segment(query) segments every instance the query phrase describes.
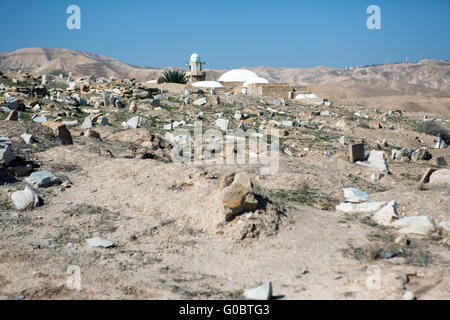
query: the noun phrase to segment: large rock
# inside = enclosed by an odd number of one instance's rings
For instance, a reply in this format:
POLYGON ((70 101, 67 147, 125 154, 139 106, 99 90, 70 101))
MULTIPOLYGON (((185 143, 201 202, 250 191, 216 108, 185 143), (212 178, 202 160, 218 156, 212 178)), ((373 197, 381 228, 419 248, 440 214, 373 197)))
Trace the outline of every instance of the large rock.
POLYGON ((440 149, 447 148, 447 145, 444 140, 440 135, 438 135, 436 144, 434 148, 436 149, 440 149))
POLYGON ((258 202, 253 191, 253 185, 250 178, 246 172, 241 172, 229 175, 222 178, 221 187, 223 187, 222 194, 222 201, 224 208, 225 218, 226 222, 230 220, 234 217, 244 212, 256 210, 258 206, 258 202))
POLYGON ((48 121, 41 124, 48 127, 52 129, 53 132, 57 137, 61 139, 62 143, 65 145, 69 145, 73 144, 73 142, 72 137, 70 132, 67 128, 65 124, 56 122, 48 121))
POLYGON ((450 220, 446 220, 448 221, 441 222, 439 225, 443 230, 446 234, 448 236, 450 236, 450 220))
POLYGON ((207 102, 206 98, 202 97, 204 98, 200 98, 194 101, 193 104, 193 105, 197 106, 201 106, 207 103, 207 102))
POLYGON ((216 119, 215 124, 218 127, 223 131, 227 131, 229 122, 229 120, 220 118, 221 119, 216 119))
POLYGON ((435 228, 435 223, 433 219, 429 217, 425 216, 415 216, 411 217, 406 217, 392 223, 391 226, 398 228, 400 233, 405 234, 409 234, 428 235, 434 231, 436 227, 435 228))
POLYGON ((384 151, 372 150, 369 156, 368 160, 369 166, 373 167, 379 170, 380 172, 385 173, 390 173, 389 168, 386 157, 384 151))
POLYGON ((60 183, 61 182, 59 178, 55 176, 51 173, 47 171, 36 171, 38 172, 33 172, 30 176, 25 179, 26 182, 30 184, 34 187, 49 187, 60 183))
POLYGON ((245 289, 244 292, 244 296, 249 299, 254 300, 270 300, 272 297, 272 281, 268 281, 258 287, 250 289, 245 289))
POLYGON ((33 208, 39 205, 39 198, 33 190, 28 186, 27 185, 23 191, 17 191, 12 194, 11 198, 16 209, 20 210, 24 210, 33 208))
POLYGON ((429 182, 433 184, 446 184, 450 185, 450 169, 440 169, 432 173, 429 179, 429 182))
POLYGON ((81 124, 81 128, 82 130, 91 129, 92 127, 92 121, 90 116, 87 116, 84 120, 82 126, 81 124))
POLYGON ((3 164, 7 166, 12 162, 15 160, 15 155, 11 149, 9 144, 1 144, 0 142, 0 164, 3 164))
POLYGON ((90 238, 86 240, 86 241, 89 246, 96 247, 100 247, 107 248, 116 246, 117 245, 113 242, 109 240, 101 238, 102 237, 97 237, 93 238, 90 238))
POLYGON ((10 109, 15 110, 19 109, 20 105, 19 101, 13 96, 8 93, 5 96, 5 101, 7 105, 10 109))
POLYGON ((383 207, 373 215, 373 219, 376 223, 380 225, 387 226, 391 225, 391 224, 393 220, 398 218, 397 208, 397 204, 395 201, 391 201, 383 207))
POLYGON ((358 203, 372 201, 372 198, 367 194, 359 189, 355 188, 343 188, 344 195, 345 199, 347 202, 358 203))
POLYGON ((336 206, 336 210, 347 213, 368 213, 375 212, 379 210, 384 206, 388 203, 387 202, 383 202, 373 201, 374 202, 352 203, 342 203, 336 206))

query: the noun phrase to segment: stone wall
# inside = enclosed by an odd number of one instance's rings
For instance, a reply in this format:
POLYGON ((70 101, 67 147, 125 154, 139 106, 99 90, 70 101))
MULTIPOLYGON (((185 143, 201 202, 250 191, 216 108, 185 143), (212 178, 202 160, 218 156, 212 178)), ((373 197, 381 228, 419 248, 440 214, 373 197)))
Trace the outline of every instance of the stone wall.
POLYGON ((309 93, 308 87, 304 86, 292 86, 286 83, 269 83, 267 84, 251 84, 247 86, 247 93, 253 95, 270 97, 275 98, 289 98, 289 92, 294 91, 296 94, 301 93, 309 93))

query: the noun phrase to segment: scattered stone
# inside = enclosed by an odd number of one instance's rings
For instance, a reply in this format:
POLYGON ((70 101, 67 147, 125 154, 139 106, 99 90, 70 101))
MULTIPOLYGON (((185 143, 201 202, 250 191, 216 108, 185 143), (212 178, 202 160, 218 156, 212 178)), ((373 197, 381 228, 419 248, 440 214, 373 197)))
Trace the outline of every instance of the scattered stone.
POLYGON ((378 181, 385 175, 382 173, 373 173, 371 176, 371 180, 374 182, 378 181))
POLYGON ((17 210, 24 210, 33 208, 39 205, 40 201, 39 202, 39 198, 33 190, 28 186, 27 185, 23 191, 17 191, 12 194, 11 198, 13 202, 13 203, 17 210))
POLYGON ((5 96, 5 101, 7 105, 10 109, 15 110, 19 109, 20 105, 19 101, 13 96, 8 93, 5 96))
POLYGON ((369 156, 368 160, 369 166, 376 168, 382 173, 386 173, 386 174, 390 173, 389 168, 385 154, 383 151, 373 150, 372 150, 369 156))
POLYGON ((161 100, 168 100, 168 96, 167 98, 166 96, 162 94, 158 94, 154 96, 154 99, 161 100))
POLYGON ((72 137, 70 132, 67 128, 65 124, 49 121, 42 123, 43 125, 48 127, 52 129, 54 134, 60 139, 64 145, 69 145, 73 144, 73 142, 72 137))
POLYGON ((88 129, 84 134, 85 137, 94 138, 100 140, 101 140, 101 136, 100 135, 97 131, 90 129, 88 129))
POLYGON ((427 235, 435 231, 435 223, 433 219, 429 217, 425 216, 413 216, 411 217, 405 217, 398 220, 392 223, 391 226, 398 228, 400 233, 405 234, 410 234, 427 235))
POLYGON ((339 143, 343 145, 346 145, 345 139, 346 141, 345 136, 341 136, 339 139, 339 143))
POLYGON ((97 124, 99 124, 105 126, 109 125, 109 123, 108 118, 104 116, 100 116, 97 120, 97 124))
POLYGON ((61 182, 59 178, 55 176, 51 173, 47 171, 36 171, 38 172, 33 172, 29 177, 25 179, 26 182, 30 184, 34 187, 43 187, 43 188, 52 186, 60 183, 61 182))
POLYGON ((344 193, 345 201, 353 203, 359 203, 372 201, 372 198, 366 193, 356 188, 344 188, 342 189, 344 193))
POLYGON ((18 121, 19 119, 19 115, 17 111, 15 110, 11 110, 9 114, 8 115, 5 120, 8 121, 18 121))
POLYGON ((445 184, 450 185, 450 169, 440 169, 434 171, 429 178, 429 182, 432 184, 445 184))
POLYGON ((445 143, 444 139, 442 139, 441 135, 438 135, 436 144, 434 148, 437 149, 442 149, 447 148, 447 144, 445 143))
POLYGON ((391 225, 391 224, 393 220, 398 218, 399 217, 397 211, 397 204, 395 201, 391 201, 374 214, 373 219, 376 223, 380 225, 387 226, 391 225))
POLYGON ((216 119, 215 124, 218 127, 223 131, 227 131, 229 122, 229 120, 221 118, 220 119, 216 119))
POLYGON ((194 101, 193 104, 195 106, 201 106, 206 104, 207 102, 206 98, 202 97, 203 98, 200 98, 194 101))
POLYGON ((1 144, 0 142, 0 164, 3 164, 7 166, 12 163, 15 159, 16 158, 15 155, 11 149, 9 144, 1 144))
POLYGON ((132 101, 130 104, 129 108, 129 112, 132 113, 136 113, 137 111, 137 106, 135 101, 132 101))
POLYGON ((273 102, 273 105, 277 107, 280 107, 282 104, 281 100, 277 99, 276 98, 273 102))
POLYGON ((158 99, 153 99, 151 103, 151 106, 154 107, 160 107, 161 103, 160 105, 160 100, 158 99))
POLYGON ((222 191, 222 201, 224 208, 225 216, 225 220, 228 221, 235 217, 235 216, 248 211, 253 211, 257 209, 258 203, 253 192, 253 185, 250 178, 246 172, 241 172, 230 175, 234 177, 232 181, 230 176, 222 179, 226 182, 220 184, 225 188, 222 191))
POLYGON ((272 281, 268 281, 263 284, 262 285, 255 288, 249 289, 245 289, 244 292, 244 296, 249 299, 254 300, 270 300, 272 297, 272 281))
POLYGON ((424 160, 427 161, 432 159, 432 155, 430 151, 425 147, 423 147, 413 152, 411 158, 414 161, 424 160))
POLYGON ((139 116, 134 116, 136 117, 133 117, 126 122, 126 126, 129 128, 135 129, 139 127, 139 116))
POLYGON ((33 136, 31 134, 23 133, 21 136, 21 137, 24 141, 27 144, 31 144, 35 142, 35 140, 33 136))
POLYGON ((349 145, 349 154, 350 160, 351 162, 362 161, 365 159, 365 147, 364 143, 360 143, 356 144, 353 144, 349 145))
POLYGON ((368 213, 375 212, 379 210, 384 206, 388 203, 387 202, 383 202, 371 201, 373 202, 353 203, 342 203, 336 206, 336 210, 346 213, 368 213))
POLYGON ((404 246, 408 245, 408 240, 406 236, 407 235, 400 235, 396 237, 394 241, 397 244, 404 246))
POLYGON ((329 157, 333 157, 331 156, 335 155, 336 152, 333 150, 325 150, 323 154, 323 156, 328 158, 329 157))
POLYGON ((450 236, 450 220, 446 220, 448 221, 441 222, 439 225, 443 230, 446 234, 448 236, 450 236))
POLYGON ((94 238, 90 238, 86 240, 88 245, 92 247, 101 247, 106 248, 115 247, 116 245, 117 244, 109 240, 101 238, 102 237, 96 237, 94 238))
POLYGON ((92 124, 91 117, 89 116, 87 116, 84 120, 83 124, 81 125, 81 129, 84 130, 92 128, 93 125, 92 124))
POLYGON ((403 295, 403 300, 415 300, 415 296, 413 292, 409 291, 405 291, 405 293, 403 295))
POLYGON ((33 121, 37 123, 43 123, 48 121, 47 117, 44 115, 42 116, 38 116, 33 118, 33 121))

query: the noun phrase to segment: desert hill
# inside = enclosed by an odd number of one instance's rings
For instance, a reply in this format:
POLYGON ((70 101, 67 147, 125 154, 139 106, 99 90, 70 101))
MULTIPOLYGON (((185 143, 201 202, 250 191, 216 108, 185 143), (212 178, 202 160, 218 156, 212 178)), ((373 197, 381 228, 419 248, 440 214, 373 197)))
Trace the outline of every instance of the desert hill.
MULTIPOLYGON (((407 107, 414 111, 425 111, 441 113, 448 116, 450 112, 450 61, 426 59, 415 63, 396 63, 340 69, 324 66, 319 66, 312 68, 279 68, 266 66, 252 67, 243 67, 253 71, 272 82, 285 82, 293 84, 309 86, 312 91, 321 96, 329 98, 339 103, 352 103, 357 102, 366 104, 385 105, 396 107, 407 107)), ((152 68, 127 64, 113 58, 74 50, 64 49, 26 48, 7 53, 0 53, 0 70, 12 70, 21 69, 34 73, 47 73, 64 71, 73 73, 80 76, 91 75, 108 78, 115 75, 121 78, 135 78, 140 81, 155 79, 161 74, 164 68, 152 68)), ((221 70, 207 69, 207 80, 215 80, 227 70, 221 70)))

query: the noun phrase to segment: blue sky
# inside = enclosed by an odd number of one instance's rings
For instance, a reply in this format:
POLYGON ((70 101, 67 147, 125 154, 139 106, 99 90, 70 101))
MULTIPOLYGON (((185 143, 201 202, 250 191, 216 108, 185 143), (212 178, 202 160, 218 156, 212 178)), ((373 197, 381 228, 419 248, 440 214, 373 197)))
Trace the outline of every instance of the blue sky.
POLYGON ((118 59, 126 63, 153 67, 184 66, 192 52, 199 52, 207 68, 227 69, 245 66, 312 67, 319 65, 342 67, 353 65, 386 63, 404 60, 406 56, 410 61, 428 58, 450 60, 450 0, 375 0, 371 1, 359 0, 278 0, 274 1, 260 0, 213 0, 209 1, 187 0, 166 0, 162 1, 144 0, 81 0, 14 1, 0 0, 2 39, 0 43, 0 52, 7 52, 26 47, 67 48, 100 54, 118 59), (66 26, 66 8, 74 3, 81 8, 81 30, 69 30, 66 26), (370 30, 366 28, 367 7, 373 4, 381 8, 381 30, 370 30))

